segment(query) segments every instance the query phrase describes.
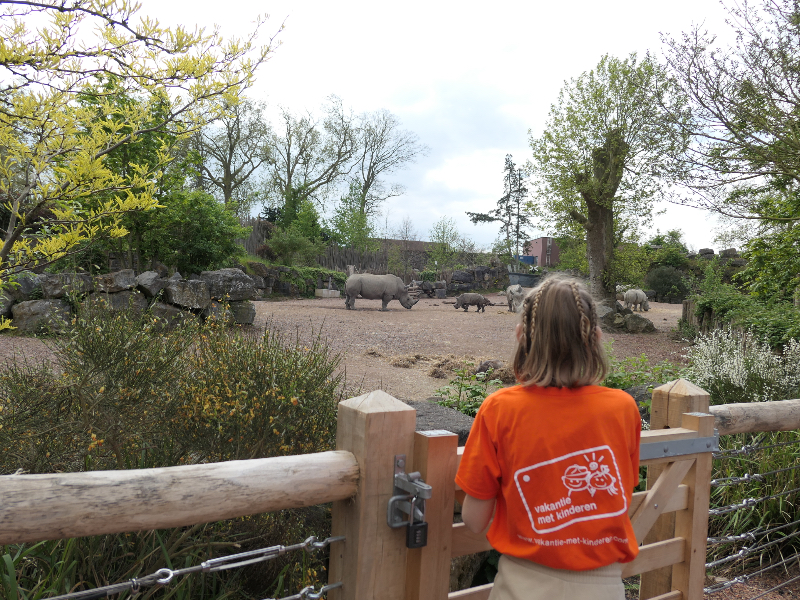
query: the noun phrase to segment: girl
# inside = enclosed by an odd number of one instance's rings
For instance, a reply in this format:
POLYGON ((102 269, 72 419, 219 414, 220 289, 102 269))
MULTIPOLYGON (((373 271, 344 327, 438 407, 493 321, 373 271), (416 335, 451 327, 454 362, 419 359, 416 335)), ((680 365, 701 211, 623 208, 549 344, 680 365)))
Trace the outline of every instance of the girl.
POLYGON ((513 363, 518 385, 497 391, 486 398, 476 416, 455 481, 467 493, 461 513, 466 526, 477 534, 491 523, 486 538, 502 554, 490 600, 557 599, 625 600, 620 563, 632 561, 639 551, 627 512, 638 476, 641 421, 634 399, 623 391, 598 386, 608 369, 594 302, 582 284, 566 278, 550 277, 527 295, 523 303, 521 323, 516 328, 517 345, 513 363))

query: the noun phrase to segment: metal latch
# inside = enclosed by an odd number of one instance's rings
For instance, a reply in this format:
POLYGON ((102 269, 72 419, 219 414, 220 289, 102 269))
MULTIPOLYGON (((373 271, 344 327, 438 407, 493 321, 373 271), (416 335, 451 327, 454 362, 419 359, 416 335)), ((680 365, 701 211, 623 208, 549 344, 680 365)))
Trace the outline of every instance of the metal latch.
POLYGON ((427 524, 425 520, 425 508, 426 500, 432 497, 432 487, 423 481, 419 472, 405 473, 406 455, 396 455, 394 461, 394 486, 392 496, 389 500, 387 508, 387 524, 393 528, 407 527, 407 548, 417 548, 427 545, 427 524))
POLYGON ((640 460, 644 460, 709 452, 717 452, 719 449, 719 434, 716 429, 713 437, 708 437, 692 438, 681 440, 675 440, 667 442, 655 442, 645 443, 640 445, 640 460))

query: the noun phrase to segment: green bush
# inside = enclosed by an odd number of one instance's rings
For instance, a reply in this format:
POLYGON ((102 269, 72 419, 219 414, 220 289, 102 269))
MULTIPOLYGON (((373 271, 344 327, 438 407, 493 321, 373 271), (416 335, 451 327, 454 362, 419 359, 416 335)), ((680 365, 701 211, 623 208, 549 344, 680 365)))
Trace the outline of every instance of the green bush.
MULTIPOLYGON (((279 335, 269 323, 263 337, 210 324, 190 324, 167 332, 151 316, 105 310, 99 305, 79 312, 69 333, 51 342, 56 355, 56 366, 11 363, 0 375, 0 473, 12 473, 20 469, 34 473, 158 467, 324 451, 334 448, 336 407, 342 396, 342 376, 336 372, 340 361, 316 332, 302 340, 279 335)), ((299 541, 311 535, 326 536, 329 531, 329 510, 323 507, 286 511, 179 529, 92 537, 0 548, 2 585, 18 587, 20 600, 87 589, 147 574, 161 567, 197 564, 211 557, 253 548, 299 541)), ((262 597, 300 589, 315 572, 324 573, 323 556, 312 555, 299 563, 296 556, 281 557, 258 569, 183 578, 170 586, 169 594, 184 598, 262 597)))
MULTIPOLYGON (((698 338, 688 352, 690 363, 685 377, 710 393, 711 405, 744 402, 763 402, 797 397, 800 390, 800 342, 791 340, 779 355, 772 351, 769 344, 752 333, 726 330, 716 330, 698 338)), ((763 530, 787 524, 795 520, 793 507, 800 499, 794 490, 800 487, 800 472, 793 468, 800 457, 800 444, 793 444, 761 450, 749 455, 735 456, 714 462, 713 478, 718 479, 776 472, 762 479, 754 479, 734 485, 721 485, 712 487, 712 502, 714 506, 727 506, 741 503, 747 498, 760 498, 791 491, 781 496, 729 514, 712 517, 709 524, 711 536, 717 537, 743 534, 757 528, 763 530)), ((742 434, 721 437, 720 446, 723 451, 741 448, 746 445, 762 445, 767 446, 800 440, 799 432, 780 432, 776 433, 742 434)), ((768 553, 777 554, 789 550, 797 542, 780 540, 797 529, 795 525, 775 532, 757 543, 776 541, 768 553)), ((731 554, 733 543, 711 545, 709 557, 715 558, 731 554)), ((759 560, 761 556, 755 555, 751 560, 759 560)))
POLYGON ((455 377, 446 386, 436 390, 435 394, 442 399, 438 401, 439 405, 457 410, 469 416, 474 417, 486 397, 491 393, 490 388, 496 388, 502 386, 502 382, 498 379, 490 379, 493 371, 489 368, 486 372, 474 373, 472 369, 474 363, 466 362, 462 368, 455 370, 455 377))
POLYGON ((659 298, 681 300, 685 298, 689 292, 689 287, 685 277, 677 268, 670 266, 659 266, 648 273, 645 279, 645 283, 650 289, 654 290, 659 298))
POLYGON ((425 270, 420 272, 420 278, 422 281, 435 282, 439 277, 438 271, 430 270, 425 270))

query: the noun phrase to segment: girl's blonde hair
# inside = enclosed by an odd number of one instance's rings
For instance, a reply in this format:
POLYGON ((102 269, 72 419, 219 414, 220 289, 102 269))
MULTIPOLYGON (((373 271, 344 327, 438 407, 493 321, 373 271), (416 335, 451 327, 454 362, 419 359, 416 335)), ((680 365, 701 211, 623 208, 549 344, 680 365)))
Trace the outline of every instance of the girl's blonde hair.
POLYGON ((522 385, 574 387, 601 383, 608 371, 608 361, 597 331, 598 321, 595 303, 583 284, 574 279, 558 276, 550 276, 527 294, 523 303, 521 321, 522 328, 513 362, 515 376, 522 385))

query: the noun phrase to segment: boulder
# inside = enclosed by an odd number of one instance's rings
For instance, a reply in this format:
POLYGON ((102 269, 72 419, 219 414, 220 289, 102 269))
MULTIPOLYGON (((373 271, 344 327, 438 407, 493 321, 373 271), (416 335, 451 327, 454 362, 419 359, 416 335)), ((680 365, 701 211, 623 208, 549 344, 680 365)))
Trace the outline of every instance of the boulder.
POLYGON ((94 288, 92 280, 88 274, 76 273, 61 273, 59 274, 42 274, 38 277, 41 284, 44 298, 49 299, 58 299, 64 297, 68 292, 80 294, 91 293, 94 288))
POLYGON ((173 275, 168 278, 168 280, 172 281, 176 281, 184 279, 183 278, 179 271, 178 273, 177 270, 173 275))
POLYGON ((164 289, 164 298, 168 303, 192 310, 202 310, 206 308, 211 300, 207 284, 203 281, 177 280, 169 279, 164 289))
POLYGON ((703 248, 698 251, 698 255, 702 257, 709 257, 714 255, 714 250, 709 248, 703 248))
POLYGON ((247 266, 252 273, 265 279, 271 276, 274 277, 274 272, 262 263, 253 261, 247 263, 247 266))
POLYGON ((13 324, 20 333, 34 332, 46 329, 61 330, 71 321, 72 315, 69 305, 60 299, 45 299, 25 301, 12 306, 13 324))
POLYGON ((654 301, 656 297, 656 293, 655 290, 644 290, 644 292, 649 302, 650 301, 654 301))
POLYGON ((416 431, 444 430, 457 434, 459 439, 458 443, 459 447, 465 445, 468 436, 474 419, 454 409, 441 406, 435 402, 440 399, 435 397, 425 401, 406 402, 416 410, 416 431))
POLYGON ((7 286, 4 291, 16 302, 23 302, 28 300, 41 299, 43 294, 40 277, 41 276, 30 271, 23 271, 15 276, 14 283, 7 286), (33 296, 38 296, 38 298, 32 297, 33 296))
POLYGON ((207 284, 210 297, 219 300, 227 300, 233 302, 252 299, 256 295, 254 282, 251 278, 239 269, 229 268, 213 271, 203 271, 199 277, 207 284))
POLYGON ((96 292, 114 293, 132 289, 137 283, 135 274, 132 269, 126 269, 116 272, 96 276, 94 279, 94 288, 96 292))
POLYGON ((607 315, 615 313, 614 309, 604 304, 597 304, 596 308, 598 320, 601 322, 605 322, 604 320, 607 315))
POLYGON ((631 333, 645 333, 654 332, 655 330, 654 324, 648 319, 639 314, 633 313, 624 316, 624 325, 626 330, 631 333))
POLYGON ((154 271, 147 271, 137 276, 136 281, 137 289, 141 291, 147 298, 154 298, 166 285, 167 281, 160 276, 158 272, 154 271))
POLYGON ((254 288, 257 290, 264 290, 267 286, 265 282, 264 278, 258 275, 251 275, 250 278, 253 282, 254 288))
POLYGON ((191 315, 174 306, 160 302, 156 302, 150 307, 150 311, 153 316, 163 322, 166 327, 173 327, 183 323, 191 315))
POLYGON ((619 313, 615 313, 611 322, 612 327, 619 328, 624 326, 625 322, 625 316, 619 313))
POLYGON ((14 300, 11 295, 5 292, 0 292, 0 316, 7 317, 11 314, 11 310, 14 300))
POLYGON ((131 310, 138 312, 142 312, 148 308, 148 302, 143 293, 136 290, 126 290, 115 293, 92 293, 87 300, 93 303, 104 303, 107 308, 112 311, 131 310))
POLYGON ((229 325, 234 323, 234 317, 229 304, 217 301, 212 299, 207 307, 203 311, 201 315, 205 320, 212 319, 222 322, 229 325))
POLYGON ((729 264, 732 266, 737 267, 741 267, 746 266, 747 262, 747 260, 743 258, 735 258, 731 259, 729 264))
POLYGON ((472 283, 474 280, 473 274, 467 271, 458 270, 460 271, 454 271, 452 275, 451 280, 453 282, 468 283, 472 283))
POLYGON ((724 249, 720 251, 720 255, 721 257, 732 258, 738 258, 739 256, 738 252, 736 248, 727 248, 729 249, 724 249))
POLYGON ((230 302, 230 310, 233 316, 234 322, 238 324, 246 324, 251 325, 254 321, 256 313, 255 305, 251 302, 246 300, 244 301, 230 302))
POLYGON ((153 261, 151 266, 151 270, 157 272, 161 278, 167 278, 169 271, 167 267, 162 263, 158 261, 153 261))

